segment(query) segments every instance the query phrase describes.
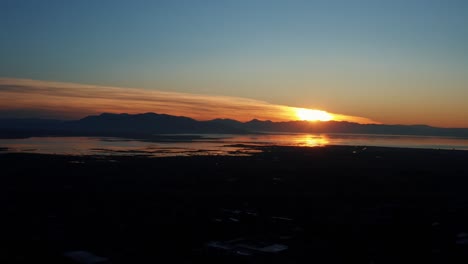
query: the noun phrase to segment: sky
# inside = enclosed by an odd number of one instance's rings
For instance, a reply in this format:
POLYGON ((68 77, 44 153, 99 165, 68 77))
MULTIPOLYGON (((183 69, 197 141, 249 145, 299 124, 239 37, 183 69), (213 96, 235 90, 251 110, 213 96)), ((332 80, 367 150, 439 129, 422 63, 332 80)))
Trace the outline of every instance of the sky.
POLYGON ((115 112, 163 112, 203 119, 228 117, 243 120, 255 118, 277 120, 295 119, 289 112, 296 108, 320 109, 354 121, 400 124, 425 124, 447 127, 468 127, 468 2, 463 0, 341 0, 306 1, 292 0, 197 0, 140 1, 104 0, 50 0, 46 1, 0 0, 0 112, 0 116, 32 116, 72 118, 105 110, 115 112))

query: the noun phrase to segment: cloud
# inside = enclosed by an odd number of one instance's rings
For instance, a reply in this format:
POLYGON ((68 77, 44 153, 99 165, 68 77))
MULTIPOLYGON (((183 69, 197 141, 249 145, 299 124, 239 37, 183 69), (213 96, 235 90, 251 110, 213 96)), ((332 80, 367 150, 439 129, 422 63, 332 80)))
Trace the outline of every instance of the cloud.
MULTIPOLYGON (((295 107, 272 104, 267 102, 245 98, 160 91, 159 90, 127 88, 79 84, 24 79, 0 78, 0 117, 37 117, 48 118, 77 119, 88 115, 106 112, 111 113, 138 113, 151 112, 192 117, 198 120, 207 120, 217 118, 229 118, 243 121, 247 121, 256 118, 261 120, 284 121, 297 119, 295 107)), ((333 114, 339 120, 367 123, 376 123, 367 118, 333 114)))

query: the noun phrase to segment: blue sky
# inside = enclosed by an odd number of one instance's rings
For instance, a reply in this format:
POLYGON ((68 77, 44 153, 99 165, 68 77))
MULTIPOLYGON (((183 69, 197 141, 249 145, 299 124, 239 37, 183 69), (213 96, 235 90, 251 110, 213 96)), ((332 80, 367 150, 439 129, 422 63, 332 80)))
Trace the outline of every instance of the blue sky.
POLYGON ((428 119, 422 115, 431 111, 443 112, 438 118, 450 117, 454 125, 461 123, 468 114, 468 109, 460 98, 468 98, 468 1, 455 0, 397 1, 296 1, 292 0, 276 1, 242 0, 234 1, 121 1, 53 0, 43 1, 1 0, 0 5, 0 30, 3 36, 0 45, 0 77, 7 77, 143 88, 182 92, 246 97, 284 105, 325 109, 334 112, 362 116, 393 123, 444 123, 428 119), (396 111, 395 102, 401 106, 396 111))

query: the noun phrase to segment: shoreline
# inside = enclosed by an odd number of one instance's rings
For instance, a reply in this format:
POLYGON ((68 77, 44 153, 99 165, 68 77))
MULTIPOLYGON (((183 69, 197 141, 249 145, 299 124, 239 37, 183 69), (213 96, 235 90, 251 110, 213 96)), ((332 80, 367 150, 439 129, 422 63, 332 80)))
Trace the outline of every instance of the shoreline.
POLYGON ((413 142, 407 143, 408 139, 397 136, 383 137, 378 135, 374 138, 347 138, 355 135, 346 134, 345 138, 333 138, 326 135, 294 134, 292 138, 269 138, 256 135, 252 138, 237 137, 221 138, 204 138, 199 135, 189 135, 169 136, 163 140, 151 141, 138 139, 95 137, 47 137, 20 139, 13 139, 0 141, 0 154, 11 153, 40 154, 72 155, 131 156, 141 156, 164 157, 168 156, 221 155, 250 155, 267 149, 271 147, 286 147, 309 148, 325 147, 325 148, 348 147, 390 148, 432 150, 447 150, 468 151, 468 140, 443 137, 433 141, 422 140, 421 142, 413 142), (338 141, 344 141, 342 145, 338 141))

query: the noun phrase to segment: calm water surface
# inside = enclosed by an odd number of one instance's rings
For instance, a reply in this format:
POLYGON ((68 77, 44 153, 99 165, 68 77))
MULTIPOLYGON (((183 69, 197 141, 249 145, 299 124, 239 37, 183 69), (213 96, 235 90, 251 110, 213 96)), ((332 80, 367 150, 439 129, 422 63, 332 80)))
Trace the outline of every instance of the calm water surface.
POLYGON ((84 155, 148 155, 152 156, 197 155, 249 155, 260 150, 248 146, 268 146, 272 145, 313 147, 331 145, 373 146, 442 149, 449 149, 468 150, 468 139, 444 137, 410 136, 378 135, 334 134, 264 134, 260 135, 191 135, 172 135, 170 140, 152 140, 152 142, 117 138, 91 137, 35 137, 23 139, 0 139, 0 147, 2 152, 17 152, 84 155))

